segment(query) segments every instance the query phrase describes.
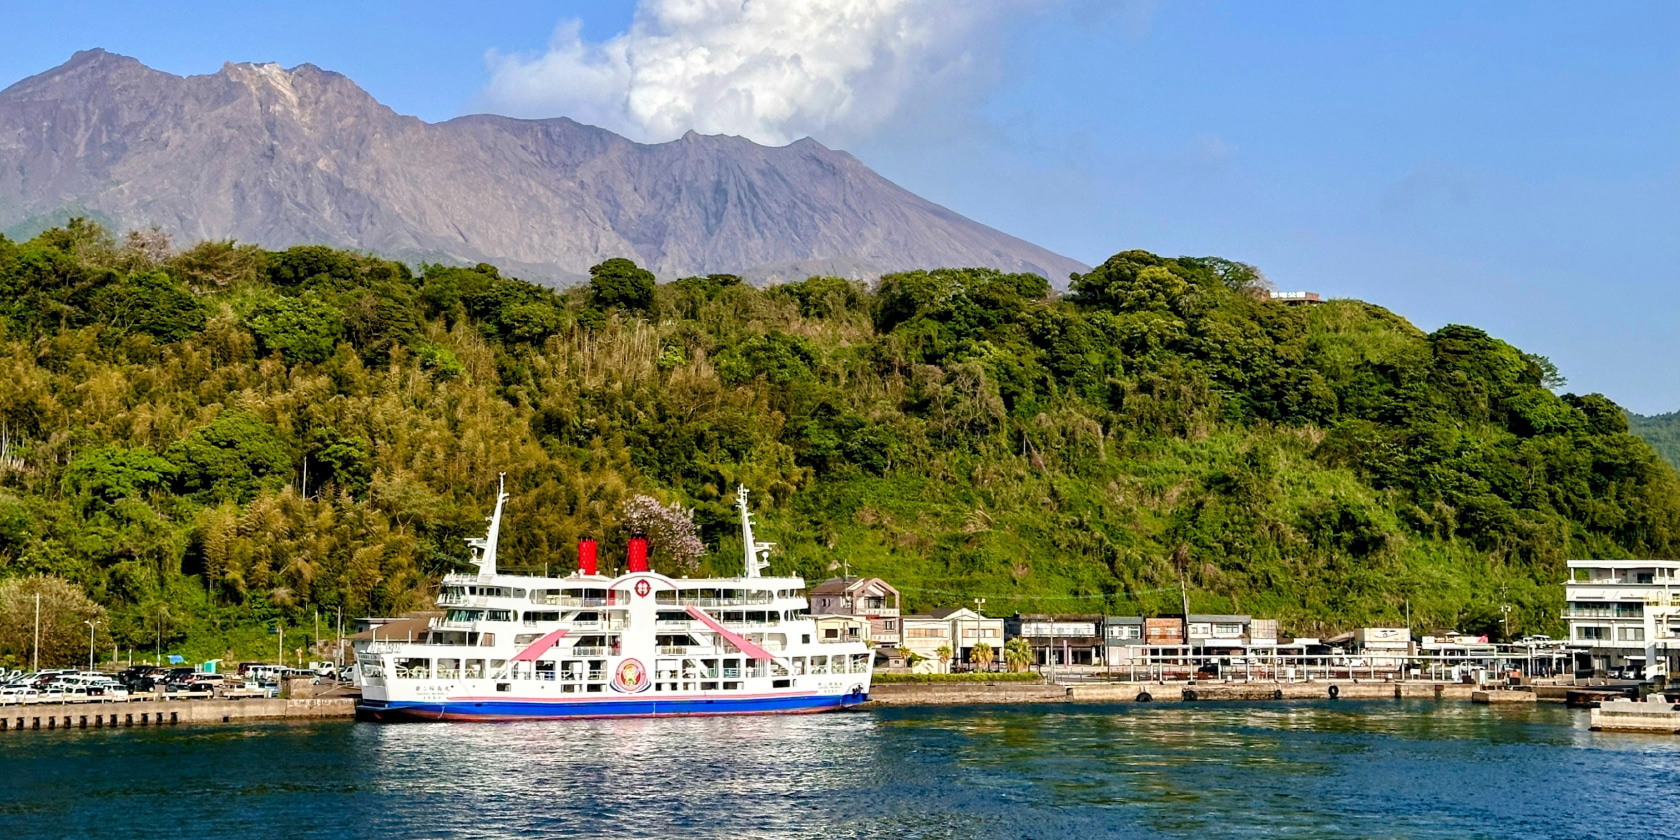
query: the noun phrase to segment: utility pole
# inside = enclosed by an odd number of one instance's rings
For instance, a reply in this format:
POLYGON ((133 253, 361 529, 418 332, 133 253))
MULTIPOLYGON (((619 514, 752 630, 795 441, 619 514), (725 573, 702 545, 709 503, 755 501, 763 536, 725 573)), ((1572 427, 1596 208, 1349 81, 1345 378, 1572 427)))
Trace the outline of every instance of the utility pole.
POLYGON ((99 621, 96 619, 92 620, 84 620, 84 624, 89 625, 89 646, 88 671, 93 671, 95 666, 94 662, 95 652, 95 628, 99 621))

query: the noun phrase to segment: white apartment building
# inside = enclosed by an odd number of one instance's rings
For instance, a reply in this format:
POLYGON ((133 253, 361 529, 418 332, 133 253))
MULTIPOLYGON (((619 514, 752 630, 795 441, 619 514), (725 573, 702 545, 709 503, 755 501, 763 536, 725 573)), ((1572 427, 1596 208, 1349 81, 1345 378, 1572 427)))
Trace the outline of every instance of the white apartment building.
POLYGON ((1569 623, 1569 646, 1586 654, 1595 670, 1632 666, 1652 668, 1647 675, 1680 673, 1680 560, 1573 560, 1569 561, 1564 617, 1569 623))

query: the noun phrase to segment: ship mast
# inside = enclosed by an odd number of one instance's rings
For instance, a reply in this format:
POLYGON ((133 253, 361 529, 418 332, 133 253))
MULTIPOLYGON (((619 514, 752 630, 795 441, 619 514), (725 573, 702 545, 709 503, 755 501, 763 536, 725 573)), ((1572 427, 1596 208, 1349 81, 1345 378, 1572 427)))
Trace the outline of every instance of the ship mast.
POLYGON ((751 515, 748 505, 748 491, 743 484, 738 487, 737 502, 741 515, 744 552, 744 569, 746 578, 759 578, 761 571, 769 566, 768 556, 775 543, 756 543, 751 515))
POLYGON ((469 538, 465 541, 474 552, 473 560, 478 567, 480 576, 496 575, 497 571, 497 550, 499 538, 499 529, 504 503, 510 498, 505 492, 505 473, 499 473, 497 499, 492 515, 487 519, 489 526, 485 536, 478 538, 469 538))

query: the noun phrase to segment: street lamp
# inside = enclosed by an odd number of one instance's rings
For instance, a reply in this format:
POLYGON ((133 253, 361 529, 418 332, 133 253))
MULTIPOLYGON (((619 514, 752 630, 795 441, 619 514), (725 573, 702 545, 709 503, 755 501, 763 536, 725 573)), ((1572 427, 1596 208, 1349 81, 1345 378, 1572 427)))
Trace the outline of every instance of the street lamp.
POLYGON ((970 650, 970 662, 973 663, 973 650, 984 642, 990 648, 989 642, 985 641, 982 632, 984 625, 983 609, 986 599, 982 597, 973 599, 975 604, 976 622, 976 631, 970 650))
POLYGON ((95 655, 94 646, 94 640, 95 628, 99 621, 96 619, 92 620, 84 620, 83 623, 89 626, 89 662, 88 669, 90 672, 94 670, 94 659, 95 655))

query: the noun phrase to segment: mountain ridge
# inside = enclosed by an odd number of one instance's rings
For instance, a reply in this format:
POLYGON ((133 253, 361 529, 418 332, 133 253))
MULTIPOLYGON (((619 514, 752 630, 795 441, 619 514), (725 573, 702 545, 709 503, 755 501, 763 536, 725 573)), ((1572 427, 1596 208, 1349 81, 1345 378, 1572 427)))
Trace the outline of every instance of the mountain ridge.
POLYGON ((857 278, 905 269, 968 265, 1038 273, 1057 283, 1087 266, 976 222, 901 188, 853 157, 808 138, 775 148, 739 137, 690 133, 668 143, 642 144, 562 116, 532 121, 478 113, 435 123, 396 113, 344 75, 315 66, 227 62, 214 74, 177 76, 105 50, 85 50, 61 65, 0 90, 0 157, 15 162, 0 174, 0 229, 81 207, 131 229, 155 224, 182 240, 236 239, 270 247, 308 242, 368 250, 400 258, 492 263, 551 281, 576 280, 603 258, 626 256, 664 276, 736 271, 758 279, 791 279, 807 266, 857 278))

